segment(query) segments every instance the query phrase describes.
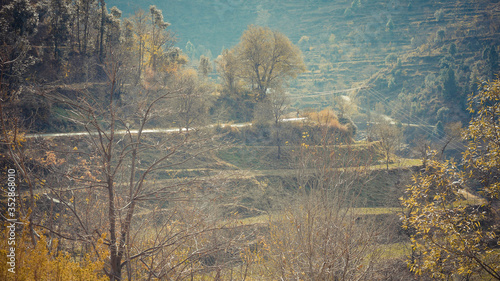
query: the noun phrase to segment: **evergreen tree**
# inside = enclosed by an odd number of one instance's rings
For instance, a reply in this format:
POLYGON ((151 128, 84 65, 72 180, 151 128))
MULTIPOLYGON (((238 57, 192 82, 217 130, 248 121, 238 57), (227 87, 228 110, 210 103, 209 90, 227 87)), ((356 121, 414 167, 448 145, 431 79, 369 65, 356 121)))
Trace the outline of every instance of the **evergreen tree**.
POLYGON ((80 53, 86 56, 87 51, 91 28, 91 16, 95 11, 95 7, 96 0, 80 0, 76 2, 75 6, 76 11, 77 39, 80 53))
POLYGON ((435 41, 438 42, 442 42, 444 40, 446 33, 444 29, 441 29, 436 32, 436 34, 435 41))
POLYGON ((38 14, 34 6, 27 0, 16 0, 0 8, 0 64, 1 90, 7 90, 3 93, 9 93, 22 82, 22 75, 27 71, 28 67, 35 63, 35 58, 27 54, 31 47, 31 39, 37 32, 37 28, 39 23, 38 14))
POLYGON ((492 79, 498 70, 498 54, 496 50, 495 46, 492 46, 487 49, 486 57, 487 67, 489 72, 488 75, 489 78, 492 79))
POLYGON ((107 38, 106 40, 108 45, 110 45, 110 48, 116 48, 120 44, 121 32, 121 20, 120 20, 122 13, 122 11, 117 8, 115 6, 111 8, 110 12, 107 16, 107 38))
POLYGON ((212 68, 211 63, 209 58, 203 55, 200 58, 198 69, 198 71, 203 77, 207 77, 208 75, 212 70, 212 68))
POLYGON ((50 20, 50 35, 53 42, 54 52, 54 58, 58 61, 61 57, 61 47, 66 44, 69 38, 70 32, 70 27, 71 11, 70 7, 66 1, 55 0, 51 0, 49 6, 50 20))
POLYGON ((449 50, 448 51, 451 56, 455 56, 455 55, 457 52, 457 47, 455 43, 451 43, 449 47, 449 50))
POLYGON ((458 96, 458 89, 456 81, 455 74, 454 70, 450 68, 444 68, 441 73, 441 77, 443 85, 443 96, 446 100, 450 100, 454 97, 458 96))
POLYGON ((99 31, 100 36, 99 37, 99 61, 102 63, 104 59, 104 41, 103 43, 104 38, 105 28, 105 24, 107 20, 107 16, 106 5, 104 0, 99 0, 99 2, 101 9, 101 19, 99 31))
POLYGON ((160 52, 160 48, 166 44, 169 38, 168 34, 165 33, 166 28, 171 24, 164 21, 162 11, 154 5, 150 5, 151 23, 151 30, 152 34, 150 42, 150 58, 149 65, 153 71, 156 71, 158 60, 158 56, 160 52))

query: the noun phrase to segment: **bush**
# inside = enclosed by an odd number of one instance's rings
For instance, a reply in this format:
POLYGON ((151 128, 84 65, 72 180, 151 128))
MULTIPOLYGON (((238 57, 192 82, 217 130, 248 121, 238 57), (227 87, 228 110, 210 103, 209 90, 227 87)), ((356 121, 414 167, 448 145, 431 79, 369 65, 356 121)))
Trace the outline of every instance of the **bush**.
POLYGON ((444 135, 444 126, 442 122, 440 121, 438 121, 435 127, 433 132, 434 136, 438 138, 442 138, 444 135))
POLYGON ((436 76, 432 73, 428 74, 425 78, 425 87, 428 88, 433 88, 435 86, 436 80, 436 76))
POLYGON ((397 62, 398 58, 396 54, 392 53, 388 55, 387 55, 385 59, 385 63, 388 65, 391 65, 397 62))
POLYGON ((440 122, 446 123, 447 120, 450 112, 449 108, 445 107, 441 107, 437 112, 437 120, 442 121, 440 122))
POLYGON ((443 9, 438 9, 440 10, 435 11, 434 15, 435 19, 439 22, 442 21, 444 17, 444 13, 443 9))
POLYGON ((347 127, 348 132, 353 138, 356 134, 358 129, 354 122, 348 117, 341 117, 343 118, 339 118, 339 123, 347 127))
POLYGON ((451 43, 449 47, 449 50, 448 51, 451 56, 454 56, 457 52, 457 47, 455 43, 451 43))
POLYGON ((392 90, 393 89, 395 89, 397 85, 395 77, 391 75, 388 79, 387 82, 387 87, 392 90))
POLYGON ((454 69, 446 68, 442 70, 440 74, 442 83, 443 83, 443 96, 445 100, 449 100, 458 95, 458 87, 456 81, 454 69))
POLYGON ((444 39, 446 34, 444 29, 441 29, 437 31, 436 34, 435 42, 442 42, 444 39))
MULTIPOLYGON (((34 247, 30 241, 26 223, 21 231, 16 231, 17 236, 16 243, 15 280, 94 280, 99 281, 110 280, 104 274, 104 259, 108 255, 103 244, 103 239, 100 239, 96 249, 99 253, 98 257, 94 252, 86 254, 79 262, 69 253, 57 250, 59 248, 57 239, 53 240, 49 243, 48 239, 43 234, 34 247)), ((0 235, 0 280, 14 280, 9 278, 9 275, 14 275, 8 272, 7 257, 7 249, 9 249, 7 236, 7 231, 2 231, 0 235)))

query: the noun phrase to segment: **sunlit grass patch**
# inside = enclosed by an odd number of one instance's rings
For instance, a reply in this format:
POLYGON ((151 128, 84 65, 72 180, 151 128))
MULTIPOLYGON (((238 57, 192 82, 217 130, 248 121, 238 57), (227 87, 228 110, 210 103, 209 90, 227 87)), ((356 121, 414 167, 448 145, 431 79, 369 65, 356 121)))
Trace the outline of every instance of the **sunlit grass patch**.
POLYGON ((481 205, 487 202, 486 201, 485 199, 475 195, 463 189, 461 189, 457 192, 462 195, 463 195, 465 199, 457 201, 456 204, 460 206, 469 205, 481 205))
POLYGON ((400 212, 401 210, 400 208, 392 207, 375 207, 371 208, 367 207, 362 207, 360 208, 353 208, 352 210, 353 214, 360 215, 377 215, 390 214, 394 214, 400 212))
MULTIPOLYGON (((408 167, 421 166, 422 164, 422 160, 420 159, 399 158, 398 158, 396 160, 391 163, 389 163, 389 170, 396 169, 404 167, 408 167)), ((381 161, 381 164, 372 165, 371 164, 370 169, 375 170, 383 169, 387 169, 387 167, 384 161, 381 161)))
POLYGON ((237 219, 237 221, 238 223, 243 225, 258 224, 264 224, 269 222, 273 215, 269 214, 262 214, 264 215, 260 215, 246 218, 241 219, 237 219))
MULTIPOLYGON (((357 208, 351 208, 348 213, 355 215, 388 215, 395 214, 401 211, 401 209, 396 207, 372 207, 374 208, 366 207, 361 207, 357 208)), ((235 223, 240 225, 261 224, 266 224, 275 219, 280 218, 280 216, 285 216, 286 214, 282 212, 273 212, 269 213, 245 218, 238 219, 234 219, 235 223)))
POLYGON ((399 243, 394 243, 378 245, 378 248, 379 246, 381 250, 380 257, 382 259, 390 259, 403 258, 407 257, 412 254, 411 253, 411 244, 408 242, 397 242, 399 243))

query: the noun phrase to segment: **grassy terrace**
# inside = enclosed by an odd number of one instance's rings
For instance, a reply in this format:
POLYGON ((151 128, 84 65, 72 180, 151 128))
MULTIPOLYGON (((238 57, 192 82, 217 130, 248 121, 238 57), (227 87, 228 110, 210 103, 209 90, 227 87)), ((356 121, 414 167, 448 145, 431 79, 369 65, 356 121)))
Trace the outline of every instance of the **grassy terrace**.
MULTIPOLYGON (((195 181, 202 186, 212 187, 209 182, 214 178, 223 179, 221 198, 216 199, 225 218, 216 223, 222 226, 232 226, 255 229, 259 233, 267 233, 270 226, 288 219, 288 211, 280 208, 287 196, 297 190, 297 177, 300 171, 313 174, 314 168, 298 169, 293 160, 299 161, 296 151, 300 151, 300 146, 284 146, 283 151, 283 159, 276 159, 276 146, 257 146, 235 145, 229 147, 199 155, 188 164, 175 168, 160 170, 156 175, 154 180, 147 180, 154 186, 163 186, 175 183, 195 181)), ((399 238, 389 241, 381 242, 375 246, 382 259, 404 259, 410 253, 409 242, 399 232, 399 216, 403 210, 399 206, 398 198, 403 195, 404 189, 409 182, 412 172, 411 168, 423 164, 417 159, 406 159, 393 156, 393 160, 387 171, 382 153, 378 150, 375 143, 357 142, 351 145, 341 145, 327 147, 340 155, 355 153, 360 162, 369 164, 362 178, 353 190, 359 201, 348 210, 348 216, 358 218, 362 221, 371 221, 390 226, 389 234, 399 238)), ((148 218, 153 212, 146 201, 138 206, 137 216, 139 220, 148 218)), ((477 203, 481 200, 473 195, 464 191, 464 195, 467 199, 463 203, 477 203)), ((343 171, 355 171, 354 167, 339 167, 331 168, 343 171)), ((142 161, 146 162, 157 155, 145 155, 142 161)), ((256 238, 248 237, 248 244, 257 243, 256 238)), ((168 203, 163 206, 166 210, 172 206, 168 203)), ((40 189, 37 193, 42 194, 44 189, 40 189)), ((321 147, 309 146, 316 149, 321 147)))

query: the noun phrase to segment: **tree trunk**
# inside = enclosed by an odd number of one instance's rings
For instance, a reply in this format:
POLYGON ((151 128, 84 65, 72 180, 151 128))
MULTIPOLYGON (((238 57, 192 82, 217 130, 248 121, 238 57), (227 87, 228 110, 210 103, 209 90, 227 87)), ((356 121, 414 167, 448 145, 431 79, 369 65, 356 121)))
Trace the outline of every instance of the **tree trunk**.
POLYGON ((104 57, 103 42, 104 34, 104 30, 105 12, 105 2, 104 0, 100 0, 101 8, 101 21, 100 32, 99 51, 99 60, 102 64, 104 57))
POLYGON ((89 12, 89 3, 87 2, 85 7, 84 18, 84 24, 83 44, 83 53, 85 56, 87 52, 88 34, 88 30, 89 12))
POLYGON ((277 158, 280 159, 281 157, 281 152, 280 137, 280 129, 277 125, 277 130, 276 132, 277 136, 277 140, 278 154, 277 158))
POLYGON ((77 34, 78 50, 81 55, 81 47, 80 30, 80 6, 81 5, 77 4, 77 10, 76 14, 77 20, 77 34))
POLYGON ((114 200, 114 184, 112 178, 108 178, 107 186, 108 188, 108 211, 109 221, 110 227, 109 225, 110 239, 110 265, 111 267, 109 275, 111 281, 121 280, 121 258, 118 253, 117 245, 116 232, 116 218, 114 200))
POLYGON ((390 159, 389 152, 387 152, 386 157, 386 169, 389 170, 389 163, 390 159))

